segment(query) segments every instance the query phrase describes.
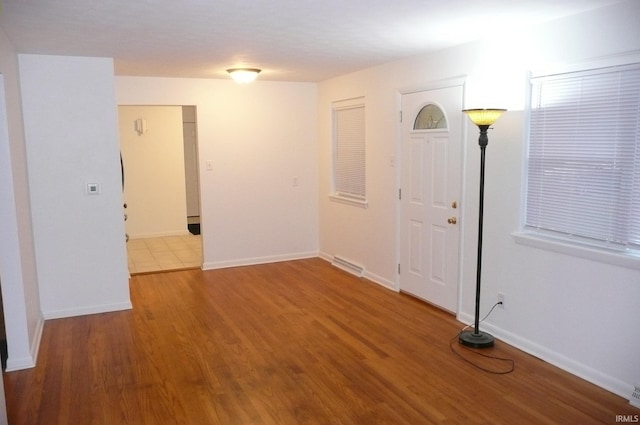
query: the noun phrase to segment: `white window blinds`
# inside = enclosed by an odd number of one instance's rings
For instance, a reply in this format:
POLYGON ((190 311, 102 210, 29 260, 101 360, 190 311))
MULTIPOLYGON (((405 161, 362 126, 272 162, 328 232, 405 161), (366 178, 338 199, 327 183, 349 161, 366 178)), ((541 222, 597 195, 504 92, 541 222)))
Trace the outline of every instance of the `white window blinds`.
POLYGON ((335 195, 364 201, 366 194, 365 167, 365 111, 364 104, 342 108, 334 109, 334 189, 335 195))
POLYGON ((532 79, 529 138, 527 195, 526 200, 525 225, 531 228, 561 236, 624 248, 640 249, 640 64, 608 68, 536 78, 532 79))

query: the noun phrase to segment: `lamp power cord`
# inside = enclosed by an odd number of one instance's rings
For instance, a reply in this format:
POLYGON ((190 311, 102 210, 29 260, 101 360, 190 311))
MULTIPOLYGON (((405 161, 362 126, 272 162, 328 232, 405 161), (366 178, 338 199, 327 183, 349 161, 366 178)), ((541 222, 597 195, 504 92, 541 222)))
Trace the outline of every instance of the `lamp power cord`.
MULTIPOLYGON (((485 372, 498 375, 509 374, 515 370, 515 359, 506 358, 485 354, 475 350, 470 349, 462 345, 464 349, 475 355, 494 360, 500 364, 506 364, 506 368, 502 369, 490 369, 480 365, 465 357, 458 351, 454 347, 454 342, 459 338, 460 334, 472 326, 473 325, 467 325, 458 332, 449 342, 450 350, 464 361, 485 372)), ((495 303, 489 311, 479 322, 482 322, 490 316, 490 315, 498 305, 502 304, 502 301, 495 303)))

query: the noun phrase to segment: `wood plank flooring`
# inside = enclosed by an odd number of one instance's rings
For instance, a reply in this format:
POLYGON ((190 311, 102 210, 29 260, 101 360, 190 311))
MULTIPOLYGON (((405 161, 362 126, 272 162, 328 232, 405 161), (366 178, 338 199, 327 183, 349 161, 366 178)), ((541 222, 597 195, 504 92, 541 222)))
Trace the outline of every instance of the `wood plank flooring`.
POLYGON ((483 372, 454 353, 449 344, 466 359, 497 371, 507 371, 510 363, 479 357, 454 342, 461 325, 450 315, 414 299, 344 273, 321 259, 313 259, 210 271, 193 270, 134 276, 130 282, 134 310, 46 321, 36 368, 4 374, 9 419, 11 425, 62 424, 279 424, 613 424, 617 415, 639 414, 627 401, 498 341, 495 347, 481 352, 515 360, 515 371, 504 375, 483 372))

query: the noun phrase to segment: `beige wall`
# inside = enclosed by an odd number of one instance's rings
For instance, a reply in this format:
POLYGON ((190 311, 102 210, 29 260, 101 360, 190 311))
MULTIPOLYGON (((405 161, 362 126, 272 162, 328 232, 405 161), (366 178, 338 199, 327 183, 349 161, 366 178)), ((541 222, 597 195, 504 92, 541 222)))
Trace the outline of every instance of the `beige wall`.
POLYGON ((117 100, 119 105, 193 105, 197 107, 198 121, 197 131, 201 203, 201 232, 203 244, 203 267, 207 269, 316 256, 318 251, 317 190, 317 129, 316 84, 257 81, 248 85, 240 85, 230 80, 128 77, 116 77, 117 100))

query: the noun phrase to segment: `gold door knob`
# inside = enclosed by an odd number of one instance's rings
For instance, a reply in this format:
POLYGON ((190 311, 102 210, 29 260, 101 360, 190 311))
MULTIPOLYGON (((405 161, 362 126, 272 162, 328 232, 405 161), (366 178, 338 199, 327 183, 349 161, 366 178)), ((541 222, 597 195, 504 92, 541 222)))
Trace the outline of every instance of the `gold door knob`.
POLYGON ((457 218, 455 217, 451 217, 447 220, 449 224, 456 224, 457 222, 457 218))

